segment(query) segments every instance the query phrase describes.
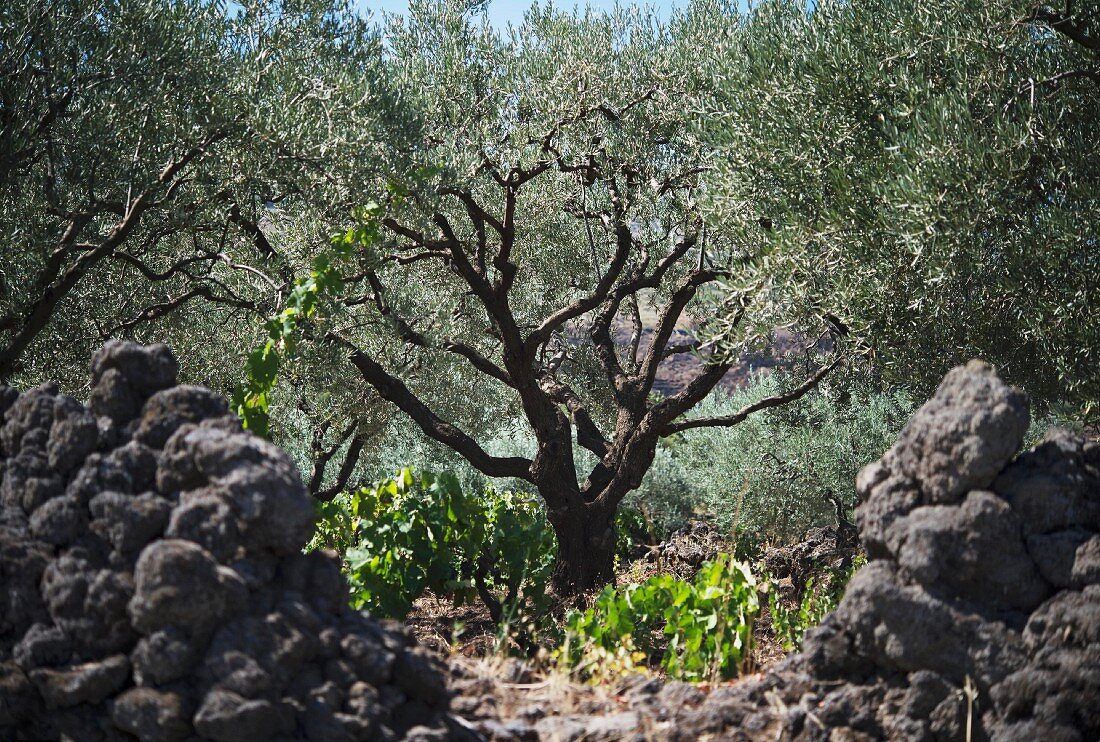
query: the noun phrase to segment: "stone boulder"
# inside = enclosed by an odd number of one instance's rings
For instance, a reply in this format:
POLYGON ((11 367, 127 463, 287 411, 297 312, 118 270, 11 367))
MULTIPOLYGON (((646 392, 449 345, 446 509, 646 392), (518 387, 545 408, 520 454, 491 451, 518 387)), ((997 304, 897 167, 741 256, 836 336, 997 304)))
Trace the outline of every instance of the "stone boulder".
POLYGON ((176 386, 177 362, 167 348, 112 341, 92 360, 92 388, 87 407, 48 384, 20 393, 0 386, 0 739, 147 740, 339 740, 444 739, 456 736, 440 667, 397 626, 347 609, 347 586, 334 553, 301 553, 313 530, 313 510, 293 462, 275 446, 241 430, 222 397, 200 387, 176 386))
POLYGON ((763 675, 717 691, 696 708, 677 713, 672 738, 688 740, 711 734, 733 739, 856 740, 887 739, 1100 740, 1100 445, 1055 429, 1034 449, 1017 455, 1029 422, 1026 395, 1005 385, 988 364, 973 362, 948 373, 933 398, 914 415, 888 453, 859 473, 856 519, 869 562, 853 577, 838 608, 806 636, 803 649, 763 675))

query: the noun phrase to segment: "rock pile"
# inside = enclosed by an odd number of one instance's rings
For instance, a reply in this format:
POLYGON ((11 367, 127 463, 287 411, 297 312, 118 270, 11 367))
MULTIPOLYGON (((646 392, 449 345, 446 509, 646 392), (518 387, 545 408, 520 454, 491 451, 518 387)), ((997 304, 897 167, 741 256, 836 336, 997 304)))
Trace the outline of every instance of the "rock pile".
POLYGON ((1100 446, 1054 429, 1040 445, 1014 459, 1029 423, 1025 395, 1003 384, 990 366, 974 362, 949 373, 932 399, 911 420, 883 459, 863 469, 856 483, 862 500, 855 517, 870 562, 854 576, 838 609, 808 635, 803 650, 760 679, 713 692, 704 704, 679 715, 674 736, 690 739, 711 731, 739 738, 832 739, 960 739, 1031 740, 1100 740, 1100 446))
MULTIPOLYGON (((110 343, 92 361, 92 390, 87 408, 49 384, 21 394, 0 386, 0 739, 146 740, 443 739, 465 735, 446 714, 447 693, 439 667, 402 632, 346 609, 346 587, 335 555, 300 553, 313 528, 313 512, 292 462, 277 448, 241 431, 222 398, 205 389, 175 385, 177 365, 166 347, 110 343)), ((870 562, 855 575, 838 609, 807 636, 803 651, 763 675, 709 693, 648 681, 626 693, 630 707, 610 719, 572 719, 576 732, 594 739, 620 739, 652 732, 671 739, 903 739, 1088 740, 1100 738, 1100 446, 1055 430, 1035 449, 1016 456, 1029 422, 1026 397, 1002 383, 990 367, 976 362, 952 371, 882 459, 861 471, 856 521, 870 562), (686 693, 673 704, 662 700, 671 690, 686 693)), ((535 725, 481 727, 491 738, 572 738, 562 717, 548 717, 535 725)))
POLYGON ((365 740, 449 738, 446 689, 439 668, 398 629, 346 609, 346 586, 335 555, 301 552, 313 529, 313 511, 294 465, 281 450, 241 430, 223 398, 203 388, 176 385, 177 364, 167 347, 109 342, 92 362, 92 390, 87 408, 48 384, 21 394, 0 386, 0 739, 147 740, 365 740))

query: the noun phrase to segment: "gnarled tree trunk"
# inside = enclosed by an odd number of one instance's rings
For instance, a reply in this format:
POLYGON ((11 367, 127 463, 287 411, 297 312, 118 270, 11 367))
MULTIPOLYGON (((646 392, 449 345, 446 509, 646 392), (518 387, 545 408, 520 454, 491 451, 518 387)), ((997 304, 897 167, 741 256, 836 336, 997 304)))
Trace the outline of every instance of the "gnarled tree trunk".
POLYGON ((559 542, 552 577, 552 588, 555 594, 563 596, 573 595, 597 588, 612 582, 614 578, 615 538, 615 507, 585 505, 578 507, 565 507, 554 512, 549 518, 559 542))

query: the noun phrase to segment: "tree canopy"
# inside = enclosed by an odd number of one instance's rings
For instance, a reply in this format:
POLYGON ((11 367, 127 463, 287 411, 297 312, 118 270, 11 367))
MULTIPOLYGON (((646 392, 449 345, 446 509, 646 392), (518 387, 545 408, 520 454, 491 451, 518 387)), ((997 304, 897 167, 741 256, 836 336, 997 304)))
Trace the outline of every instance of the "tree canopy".
POLYGON ((1058 7, 1022 0, 766 2, 745 11, 733 2, 697 0, 665 22, 647 10, 563 12, 535 3, 520 26, 501 31, 457 0, 412 0, 409 13, 376 24, 329 0, 256 0, 231 9, 200 0, 81 4, 18 0, 0 8, 0 241, 0 381, 72 380, 95 344, 114 335, 175 344, 190 377, 229 391, 245 366, 260 392, 237 394, 240 405, 275 400, 273 436, 299 450, 313 494, 328 498, 353 482, 388 420, 404 419, 487 475, 523 480, 542 494, 562 551, 554 582, 564 590, 585 588, 610 577, 614 510, 650 467, 662 439, 692 428, 736 425, 755 412, 798 399, 841 365, 922 394, 951 366, 973 355, 985 356, 1041 403, 1096 409, 1100 328, 1096 313, 1100 21, 1096 9, 1070 1, 1058 7), (747 349, 771 349, 778 329, 795 342, 777 393, 734 413, 710 417, 691 414, 747 349), (699 359, 693 376, 663 397, 653 386, 661 365, 686 353, 699 359), (493 448, 485 440, 519 426, 527 450, 493 448))
POLYGON ((1100 326, 1095 313, 1100 246, 1096 216, 1100 194, 1100 15, 1093 4, 1069 2, 1058 6, 1015 0, 912 3, 877 0, 869 2, 823 2, 807 13, 796 3, 765 3, 747 18, 743 30, 701 50, 711 77, 713 142, 723 151, 724 176, 713 192, 724 224, 732 225, 765 256, 760 280, 781 282, 800 306, 824 308, 839 319, 889 380, 928 394, 947 369, 972 357, 986 358, 1040 403, 1064 402, 1080 410, 1100 401, 1100 326))
MULTIPOLYGON (((703 37, 673 36, 652 18, 631 14, 579 16, 535 9, 522 28, 506 39, 454 9, 426 3, 388 31, 395 83, 421 122, 422 144, 413 173, 394 173, 377 191, 386 193, 361 227, 367 237, 342 288, 350 295, 324 336, 345 350, 363 382, 411 418, 426 435, 454 449, 485 475, 525 480, 542 494, 561 549, 555 584, 562 590, 585 589, 611 578, 614 513, 626 494, 639 485, 661 438, 692 427, 736 424, 752 410, 728 418, 679 419, 716 386, 733 364, 731 359, 708 359, 682 389, 665 398, 653 394, 658 367, 673 354, 708 352, 680 327, 706 304, 706 288, 730 274, 728 240, 722 231, 703 229, 708 217, 697 196, 714 154, 693 128, 693 48, 703 37), (480 397, 501 396, 520 409, 534 436, 533 449, 524 455, 494 456, 466 430, 461 409, 449 415, 436 406, 455 388, 409 368, 407 357, 452 354, 467 373, 482 376, 480 397), (371 341, 389 334, 405 342, 388 352, 371 341), (650 322, 643 321, 644 302, 655 310, 650 322)), ((766 408, 801 396, 835 365, 821 363, 802 384, 759 405, 766 408)))
MULTIPOLYGON (((144 2, 92 4, 60 1, 46 3, 15 1, 0 8, 0 48, 4 72, 0 102, 0 212, 5 258, 0 268, 0 379, 72 378, 98 342, 117 334, 167 338, 187 347, 210 342, 209 324, 220 326, 219 343, 246 344, 247 321, 270 313, 320 234, 327 239, 328 223, 344 218, 362 181, 405 125, 383 83, 380 36, 356 15, 325 2, 248 2, 232 17, 216 2, 144 2), (290 204, 306 226, 279 251, 262 228, 269 210, 290 204)), ((220 365, 191 357, 218 353, 180 354, 208 377, 220 365)))

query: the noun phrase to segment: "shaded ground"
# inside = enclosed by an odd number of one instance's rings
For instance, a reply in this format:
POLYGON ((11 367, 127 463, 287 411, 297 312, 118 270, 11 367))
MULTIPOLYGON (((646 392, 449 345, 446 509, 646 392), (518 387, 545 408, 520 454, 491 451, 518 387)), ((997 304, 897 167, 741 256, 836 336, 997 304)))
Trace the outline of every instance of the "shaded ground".
POLYGON ((496 659, 471 660, 461 658, 450 661, 450 685, 459 694, 452 703, 452 711, 467 727, 489 740, 659 740, 671 737, 675 711, 699 707, 715 689, 732 685, 736 681, 720 684, 692 684, 639 675, 628 676, 615 683, 596 686, 573 683, 565 675, 533 673, 516 660, 496 659))
POLYGON ((427 594, 415 602, 411 612, 405 623, 420 644, 446 656, 474 658, 484 657, 496 651, 498 640, 497 628, 489 616, 487 609, 479 602, 457 606, 449 599, 427 594))

